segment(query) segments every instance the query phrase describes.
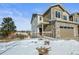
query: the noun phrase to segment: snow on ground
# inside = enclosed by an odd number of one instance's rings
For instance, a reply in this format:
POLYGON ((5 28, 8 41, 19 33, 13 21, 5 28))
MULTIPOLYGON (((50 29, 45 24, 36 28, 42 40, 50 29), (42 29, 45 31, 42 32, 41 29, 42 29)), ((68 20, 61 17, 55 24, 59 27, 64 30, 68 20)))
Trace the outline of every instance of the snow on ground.
POLYGON ((14 46, 17 45, 16 42, 17 41, 11 41, 13 42, 1 43, 0 44, 0 54, 1 54, 8 50, 14 46))
POLYGON ((1 52, 2 54, 3 55, 38 55, 38 51, 35 49, 42 46, 43 47, 50 47, 48 55, 54 55, 52 54, 57 55, 64 55, 62 54, 70 55, 77 54, 78 56, 79 52, 79 42, 75 40, 57 40, 53 39, 55 40, 51 40, 47 39, 49 40, 44 39, 44 40, 39 40, 39 38, 32 38, 34 39, 24 40, 23 40, 15 42, 6 43, 5 44, 6 45, 10 45, 6 47, 9 47, 11 49, 6 48, 2 50, 6 52, 4 52, 2 53, 1 50, 2 52, 1 47, 2 48, 1 46, 4 45, 4 44, 4 43, 0 43, 0 45, 1 49, 0 47, 0 54, 1 52), (51 43, 48 45, 44 45, 44 43, 45 41, 49 41, 51 43), (15 45, 11 44, 14 43, 15 45), (6 51, 4 50, 9 49, 6 51), (15 44, 15 43, 16 43, 17 44, 15 44))

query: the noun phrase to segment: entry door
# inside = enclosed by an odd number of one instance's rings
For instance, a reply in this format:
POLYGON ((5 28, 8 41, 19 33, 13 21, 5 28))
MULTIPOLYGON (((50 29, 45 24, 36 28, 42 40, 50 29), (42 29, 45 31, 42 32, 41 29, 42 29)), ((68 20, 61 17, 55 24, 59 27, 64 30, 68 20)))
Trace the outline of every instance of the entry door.
POLYGON ((39 34, 42 35, 42 28, 39 28, 39 34))
POLYGON ((78 27, 78 37, 79 35, 79 25, 78 27))

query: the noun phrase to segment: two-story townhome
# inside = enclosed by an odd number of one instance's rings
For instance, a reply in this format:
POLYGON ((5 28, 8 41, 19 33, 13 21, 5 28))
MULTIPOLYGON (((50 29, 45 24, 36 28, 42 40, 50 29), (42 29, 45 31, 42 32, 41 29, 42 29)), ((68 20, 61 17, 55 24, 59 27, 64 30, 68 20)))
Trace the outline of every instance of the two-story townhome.
POLYGON ((33 35, 38 36, 45 36, 57 38, 77 38, 79 35, 79 25, 77 24, 79 24, 78 20, 79 22, 78 18, 79 18, 79 14, 77 15, 73 14, 71 15, 66 11, 68 10, 66 10, 60 5, 55 5, 53 6, 52 6, 42 15, 37 14, 33 14, 31 22, 32 26, 32 29, 33 35), (74 18, 76 18, 77 16, 77 19, 74 18))

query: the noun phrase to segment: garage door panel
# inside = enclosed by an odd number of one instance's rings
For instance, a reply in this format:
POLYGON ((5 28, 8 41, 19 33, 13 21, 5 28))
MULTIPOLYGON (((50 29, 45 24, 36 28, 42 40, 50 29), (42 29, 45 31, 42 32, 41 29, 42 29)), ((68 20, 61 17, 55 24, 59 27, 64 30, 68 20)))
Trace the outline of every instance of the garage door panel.
POLYGON ((66 29, 62 28, 64 29, 60 29, 60 36, 63 38, 73 38, 74 36, 74 30, 72 29, 66 29))

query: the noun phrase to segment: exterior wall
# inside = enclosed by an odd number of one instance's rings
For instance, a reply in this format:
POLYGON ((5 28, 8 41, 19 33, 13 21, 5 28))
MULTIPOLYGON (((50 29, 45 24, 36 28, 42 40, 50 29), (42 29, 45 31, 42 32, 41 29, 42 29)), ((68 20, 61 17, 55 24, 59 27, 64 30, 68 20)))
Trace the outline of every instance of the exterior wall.
POLYGON ((33 18, 33 20, 31 24, 32 32, 32 37, 36 37, 39 36, 39 28, 41 28, 37 26, 42 22, 43 22, 43 17, 41 15, 37 15, 37 16, 33 18), (41 16, 41 21, 40 19, 41 16))
POLYGON ((56 22, 55 26, 56 24, 56 37, 59 38, 76 38, 78 35, 78 26, 77 28, 78 25, 68 23, 56 22), (61 26, 73 27, 73 29, 60 29, 60 25, 61 26))
POLYGON ((38 21, 37 18, 38 20, 38 16, 36 17, 34 17, 31 25, 32 27, 32 32, 33 36, 32 34, 33 37, 37 35, 35 34, 37 31, 37 27, 36 29, 38 21))
POLYGON ((62 18, 64 21, 63 16, 67 16, 67 20, 65 21, 69 21, 69 14, 68 14, 65 12, 63 12, 62 16, 63 14, 62 18))
POLYGON ((37 28, 38 20, 37 21, 38 17, 39 16, 35 17, 34 16, 32 23, 32 36, 35 37, 37 32, 37 28))
MULTIPOLYGON (((79 17, 79 13, 75 13, 70 16, 70 20, 72 20, 72 22, 75 22, 79 24, 79 17)), ((75 31, 78 30, 78 39, 79 37, 79 26, 78 28, 79 25, 77 26, 77 30, 76 28, 75 31)), ((76 35, 76 34, 75 33, 75 35, 76 35)))
POLYGON ((43 21, 45 22, 49 22, 47 21, 51 19, 51 10, 49 10, 46 12, 47 13, 43 15, 43 21))
POLYGON ((43 16, 42 15, 38 15, 38 24, 42 23, 43 21, 43 16), (40 19, 41 16, 41 21, 40 19))
POLYGON ((54 20, 64 20, 63 17, 64 15, 67 16, 67 20, 65 21, 69 20, 69 14, 68 13, 64 11, 60 8, 58 6, 56 7, 51 8, 51 19, 54 20), (57 11, 59 11, 61 15, 60 14, 60 18, 56 18, 55 13, 57 11))
MULTIPOLYGON (((55 12, 58 11, 60 11, 61 15, 62 13, 62 9, 58 7, 55 7, 51 8, 51 19, 54 20, 52 19, 57 19, 55 16, 55 12)), ((59 16, 62 17, 62 16, 63 15, 59 16)), ((59 17, 59 19, 60 19, 60 18, 59 17)))
POLYGON ((73 14, 73 22, 79 22, 79 15, 77 14, 73 14))
POLYGON ((51 26, 51 29, 52 37, 54 37, 55 39, 56 35, 56 29, 55 24, 54 22, 51 26))

